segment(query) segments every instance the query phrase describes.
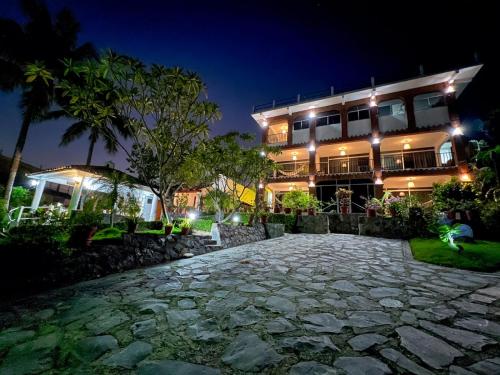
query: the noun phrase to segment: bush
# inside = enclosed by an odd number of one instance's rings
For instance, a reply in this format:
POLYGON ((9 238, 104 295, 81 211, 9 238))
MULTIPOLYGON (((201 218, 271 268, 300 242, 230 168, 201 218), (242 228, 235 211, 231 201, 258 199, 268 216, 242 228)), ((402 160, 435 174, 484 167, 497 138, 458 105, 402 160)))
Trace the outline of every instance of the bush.
MULTIPOLYGON (((138 231, 151 230, 160 230, 164 227, 164 223, 161 221, 141 221, 140 223, 139 221, 138 231)), ((123 229, 127 229, 125 225, 123 229)))
POLYGON ((298 190, 293 190, 284 194, 282 200, 284 208, 298 209, 302 209, 304 210, 308 208, 310 204, 310 197, 309 193, 298 190))
POLYGON ((479 196, 478 192, 473 184, 464 182, 460 182, 457 178, 452 178, 450 181, 442 184, 434 184, 433 187, 432 198, 434 207, 439 211, 456 210, 470 210, 476 207, 479 196))
POLYGON ((1 230, 1 229, 7 226, 8 222, 8 212, 6 208, 5 207, 5 200, 0 198, 0 232, 1 230))
POLYGON ((22 186, 14 186, 11 193, 10 203, 10 207, 12 208, 22 206, 27 206, 31 205, 31 203, 34 192, 22 186))
POLYGON ((41 257, 48 256, 59 256, 66 251, 66 245, 68 238, 67 230, 63 226, 53 225, 22 225, 24 226, 13 227, 8 233, 6 244, 7 247, 12 250, 21 253, 32 253, 41 257))
POLYGON ((499 236, 497 231, 500 227, 500 202, 491 201, 487 201, 482 207, 480 214, 481 221, 484 227, 484 233, 486 237, 493 238, 498 238, 499 236))
POLYGON ((92 227, 97 226, 102 223, 103 218, 103 214, 101 213, 88 210, 83 211, 78 211, 74 212, 71 218, 71 225, 78 225, 92 227))
POLYGON ((292 214, 279 214, 269 213, 268 216, 268 223, 273 223, 284 224, 285 226, 285 231, 286 233, 290 233, 294 232, 294 230, 296 222, 296 216, 292 214))
POLYGON ((193 221, 193 229, 201 231, 209 232, 211 231, 211 227, 213 223, 214 222, 212 218, 200 218, 193 221))

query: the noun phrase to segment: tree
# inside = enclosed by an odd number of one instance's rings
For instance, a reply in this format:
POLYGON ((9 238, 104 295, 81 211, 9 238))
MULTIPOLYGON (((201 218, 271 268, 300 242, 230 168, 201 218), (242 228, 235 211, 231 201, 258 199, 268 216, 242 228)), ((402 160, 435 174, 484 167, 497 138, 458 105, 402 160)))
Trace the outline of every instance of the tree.
POLYGON ((76 60, 81 58, 96 55, 93 46, 87 42, 78 47, 77 36, 80 30, 80 25, 69 10, 64 8, 52 18, 46 5, 41 0, 21 0, 21 8, 28 21, 23 25, 11 19, 0 18, 0 89, 9 92, 15 89, 21 89, 21 98, 20 105, 22 112, 22 124, 15 147, 5 192, 5 204, 8 208, 12 189, 19 166, 30 126, 33 122, 42 121, 56 99, 55 86, 51 78, 61 76, 63 69, 62 58, 72 58, 76 60))
POLYGON ((67 59, 63 62, 65 66, 64 77, 58 86, 62 91, 63 111, 52 112, 55 115, 64 114, 79 120, 71 125, 62 136, 61 145, 65 146, 87 133, 89 134, 89 147, 85 164, 90 166, 95 144, 100 138, 104 140, 106 150, 110 153, 117 153, 118 135, 126 139, 130 134, 130 130, 123 118, 118 114, 115 104, 118 99, 112 81, 107 78, 107 73, 103 64, 95 60, 87 60, 75 63, 71 59, 67 59))
MULTIPOLYGON (((242 197, 247 194, 249 189, 258 188, 259 183, 267 177, 275 168, 275 163, 266 155, 279 153, 279 149, 268 146, 250 146, 253 140, 251 135, 232 132, 225 135, 216 137, 200 145, 195 154, 194 170, 198 172, 198 178, 202 185, 208 187, 207 197, 216 210, 216 221, 224 222, 230 219, 242 206, 242 197), (225 215, 225 207, 231 208, 225 215), (229 196, 230 202, 226 202, 229 196)), ((257 195, 256 204, 260 199, 257 195)))
POLYGON ((174 194, 187 184, 192 175, 185 165, 189 157, 195 150, 198 143, 208 138, 209 124, 220 118, 220 111, 216 104, 207 100, 204 85, 199 76, 177 67, 169 68, 159 65, 145 66, 135 59, 109 53, 103 60, 107 75, 113 82, 118 98, 117 110, 126 120, 133 142, 132 150, 127 153, 131 172, 137 174, 139 180, 150 188, 159 200, 164 218, 169 222, 168 207, 172 206, 174 194))

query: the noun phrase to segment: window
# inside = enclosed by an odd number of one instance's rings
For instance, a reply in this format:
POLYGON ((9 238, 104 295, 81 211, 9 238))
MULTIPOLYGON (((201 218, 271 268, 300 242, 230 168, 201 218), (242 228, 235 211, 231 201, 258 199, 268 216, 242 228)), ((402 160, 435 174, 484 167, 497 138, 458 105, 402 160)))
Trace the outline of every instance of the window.
POLYGON ((348 121, 355 121, 359 120, 368 119, 370 118, 370 114, 369 109, 366 105, 358 105, 360 106, 355 106, 349 109, 348 114, 348 121))
POLYGON ((300 121, 295 121, 293 125, 293 129, 295 130, 308 129, 309 127, 309 121, 307 120, 298 120, 300 121))
POLYGON ((445 106, 444 96, 439 92, 434 93, 419 95, 414 98, 414 107, 416 111, 426 110, 432 108, 445 106))
POLYGON ((388 102, 380 103, 378 107, 378 113, 379 117, 388 116, 393 116, 404 115, 405 113, 405 108, 404 104, 400 101, 391 101, 393 102, 388 102))
POLYGON ((321 113, 317 115, 317 119, 316 126, 324 126, 329 125, 340 124, 341 122, 340 113, 337 111, 333 111, 331 112, 321 113))

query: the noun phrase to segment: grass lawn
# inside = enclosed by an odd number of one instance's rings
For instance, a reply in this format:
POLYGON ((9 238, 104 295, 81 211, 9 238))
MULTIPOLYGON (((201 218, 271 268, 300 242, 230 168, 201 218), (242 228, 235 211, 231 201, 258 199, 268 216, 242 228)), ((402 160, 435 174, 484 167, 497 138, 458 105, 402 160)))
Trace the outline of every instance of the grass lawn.
POLYGON ((460 254, 438 239, 418 238, 410 239, 410 244, 414 258, 420 261, 444 266, 479 271, 491 272, 500 270, 500 242, 486 241, 477 241, 474 243, 460 243, 464 248, 463 254, 460 254))

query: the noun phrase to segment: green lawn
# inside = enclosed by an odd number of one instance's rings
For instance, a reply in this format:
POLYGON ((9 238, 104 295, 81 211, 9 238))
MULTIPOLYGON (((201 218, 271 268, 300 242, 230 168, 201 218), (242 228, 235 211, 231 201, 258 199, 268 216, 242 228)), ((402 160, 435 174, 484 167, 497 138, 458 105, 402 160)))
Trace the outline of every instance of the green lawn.
POLYGON ((500 270, 500 242, 484 241, 477 241, 474 243, 461 243, 464 248, 463 254, 460 254, 438 239, 416 238, 410 240, 410 244, 414 258, 417 260, 429 263, 450 267, 479 271, 491 272, 500 270))

